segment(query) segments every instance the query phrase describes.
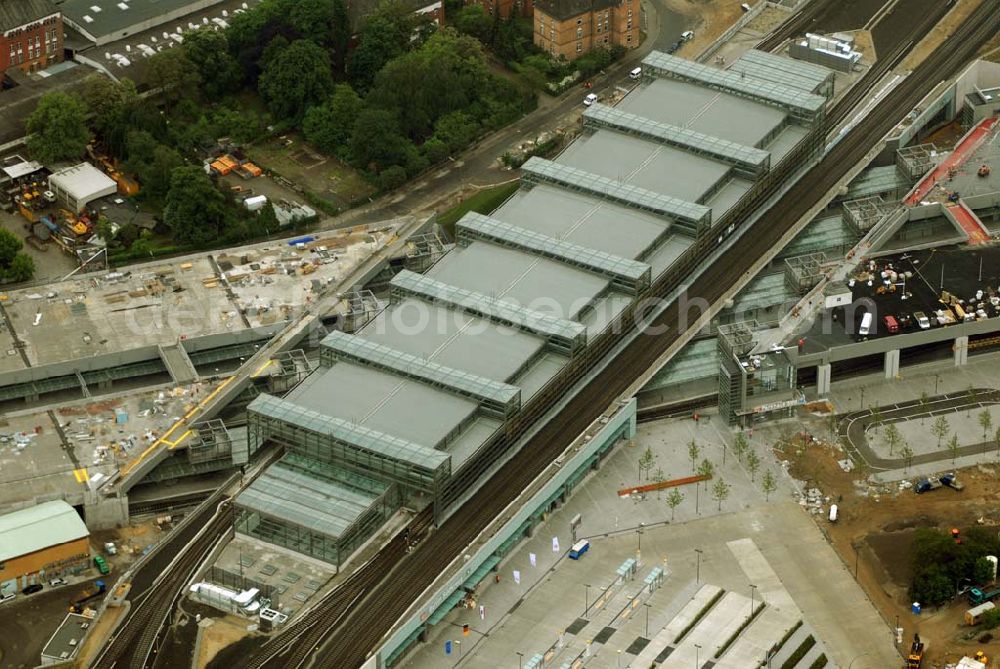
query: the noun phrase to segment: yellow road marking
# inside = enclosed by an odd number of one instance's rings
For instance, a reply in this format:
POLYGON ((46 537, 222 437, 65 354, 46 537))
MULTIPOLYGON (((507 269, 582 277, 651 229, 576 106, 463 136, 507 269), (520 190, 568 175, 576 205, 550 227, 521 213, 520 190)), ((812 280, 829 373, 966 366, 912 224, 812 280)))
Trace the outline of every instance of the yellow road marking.
POLYGON ((86 468, 74 469, 73 472, 74 476, 79 483, 86 483, 89 479, 86 468))
POLYGON ((125 476, 152 453, 162 444, 167 444, 169 449, 172 445, 176 444, 188 436, 184 434, 178 439, 173 442, 169 442, 170 435, 178 428, 188 422, 191 417, 199 411, 230 383, 236 377, 230 376, 223 381, 220 385, 207 396, 195 407, 177 421, 160 437, 156 440, 135 460, 120 469, 120 475, 125 476))
POLYGON ((252 377, 259 377, 263 372, 266 369, 276 361, 272 358, 261 364, 258 368, 252 375, 252 377))

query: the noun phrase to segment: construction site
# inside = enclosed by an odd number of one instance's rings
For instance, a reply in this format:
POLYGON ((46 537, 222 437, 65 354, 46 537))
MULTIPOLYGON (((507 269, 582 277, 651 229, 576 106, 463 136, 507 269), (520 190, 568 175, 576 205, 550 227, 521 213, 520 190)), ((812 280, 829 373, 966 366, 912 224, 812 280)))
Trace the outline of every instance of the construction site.
MULTIPOLYGON (((91 667, 186 661, 211 625, 166 623, 180 591, 199 616, 240 621, 242 639, 214 660, 246 666, 497 666, 517 660, 528 666, 747 666, 935 667, 998 652, 966 594, 938 607, 911 598, 908 552, 917 528, 938 527, 959 537, 993 525, 991 482, 997 452, 979 415, 993 415, 1000 278, 994 244, 1000 206, 990 92, 1000 84, 997 65, 967 59, 998 21, 988 0, 906 77, 892 70, 950 9, 929 6, 920 25, 904 20, 913 10, 875 4, 861 24, 814 32, 828 2, 790 14, 787 25, 750 39, 759 14, 789 9, 763 2, 693 60, 654 50, 642 56, 640 73, 582 112, 580 135, 552 159, 532 157, 521 167, 521 188, 492 213, 465 213, 447 242, 433 221, 405 218, 88 274, 1 294, 0 398, 6 419, 0 450, 1 511, 59 498, 75 507, 93 532, 169 517, 174 529, 121 575, 135 606, 99 605, 119 631, 81 657, 91 667), (946 125, 960 138, 954 148, 924 141, 946 125), (955 426, 936 440, 922 426, 940 418, 955 426), (683 313, 689 296, 706 302, 700 313, 683 313), (885 424, 894 424, 903 442, 886 442, 885 424)), ((121 194, 111 165, 29 178, 11 188, 13 206, 64 236, 93 220, 92 201, 121 194)), ((226 146, 204 163, 253 211, 260 169, 237 147, 226 146)))

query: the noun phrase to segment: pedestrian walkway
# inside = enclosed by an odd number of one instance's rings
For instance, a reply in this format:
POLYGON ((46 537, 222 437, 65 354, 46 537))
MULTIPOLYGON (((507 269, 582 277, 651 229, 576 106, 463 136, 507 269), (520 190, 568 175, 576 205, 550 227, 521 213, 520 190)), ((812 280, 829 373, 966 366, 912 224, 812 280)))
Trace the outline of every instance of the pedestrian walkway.
POLYGON ((989 135, 998 117, 990 117, 979 124, 967 133, 958 143, 950 154, 918 183, 906 198, 905 201, 908 206, 913 206, 920 203, 940 180, 947 177, 950 171, 956 169, 966 162, 985 140, 989 135))
POLYGON ((990 240, 989 232, 975 213, 964 203, 964 202, 961 202, 947 206, 949 211, 967 235, 969 244, 974 245, 988 243, 990 240))

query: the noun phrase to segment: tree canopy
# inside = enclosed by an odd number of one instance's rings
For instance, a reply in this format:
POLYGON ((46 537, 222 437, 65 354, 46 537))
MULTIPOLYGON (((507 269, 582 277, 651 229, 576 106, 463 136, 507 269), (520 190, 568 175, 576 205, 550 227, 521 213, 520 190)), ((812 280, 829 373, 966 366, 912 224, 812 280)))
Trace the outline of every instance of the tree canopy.
POLYGON ((333 85, 333 78, 329 54, 310 40, 296 40, 267 63, 259 78, 259 90, 269 109, 279 118, 301 121, 308 107, 323 102, 333 85))
POLYGON ((91 134, 86 123, 87 108, 78 98, 59 91, 53 91, 42 96, 34 111, 28 116, 26 127, 28 133, 27 146, 34 158, 43 163, 49 164, 61 161, 76 160, 82 157, 91 138, 91 134))
POLYGON ((169 190, 164 211, 164 222, 169 228, 178 242, 196 245, 205 245, 218 239, 223 233, 230 219, 234 214, 226 208, 223 195, 215 186, 202 168, 195 166, 177 167, 172 171, 169 190))
POLYGON ((334 87, 333 93, 323 104, 312 107, 306 113, 303 124, 303 131, 306 139, 320 150, 343 157, 347 155, 347 144, 350 140, 354 123, 363 105, 362 100, 349 84, 339 84, 334 87))
POLYGON ((201 84, 201 92, 209 101, 214 101, 226 95, 238 91, 243 79, 243 73, 237 60, 230 52, 226 32, 204 28, 186 34, 183 47, 187 58, 198 73, 201 84))
POLYGON ((0 278, 6 281, 13 282, 26 281, 32 277, 35 269, 34 262, 32 258, 21 251, 23 243, 17 236, 5 229, 0 228, 0 278))

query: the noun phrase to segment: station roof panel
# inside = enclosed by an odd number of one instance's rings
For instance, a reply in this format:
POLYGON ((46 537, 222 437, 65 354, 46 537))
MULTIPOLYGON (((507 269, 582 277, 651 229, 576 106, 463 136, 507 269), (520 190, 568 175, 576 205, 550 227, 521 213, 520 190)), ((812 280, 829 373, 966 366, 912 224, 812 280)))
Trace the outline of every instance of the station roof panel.
POLYGON ((767 151, 705 134, 689 128, 660 122, 595 102, 583 113, 586 121, 631 133, 676 147, 689 149, 712 157, 720 161, 743 166, 753 170, 765 169, 768 165, 770 157, 767 151))
POLYGON ((283 421, 309 431, 329 437, 346 444, 372 452, 379 455, 433 471, 447 465, 450 457, 445 453, 395 436, 346 421, 270 395, 262 394, 253 400, 248 409, 266 417, 283 421))
POLYGON ((522 167, 522 172, 528 176, 603 196, 613 200, 678 219, 697 223, 710 219, 711 211, 708 207, 636 186, 621 183, 609 178, 566 165, 540 158, 536 156, 529 159, 522 167))
POLYGON ((286 466, 280 461, 267 469, 245 490, 237 496, 235 503, 238 507, 249 509, 332 538, 340 537, 375 501, 376 497, 328 480, 313 477, 286 466))
POLYGON ((729 66, 729 70, 742 73, 748 76, 770 81, 808 92, 815 93, 834 77, 833 71, 798 60, 783 57, 760 51, 750 50, 729 66), (806 68, 798 67, 806 64, 806 68))
POLYGON ((492 323, 484 318, 412 297, 403 299, 391 305, 355 335, 449 366, 465 370, 496 380, 510 382, 524 364, 546 346, 544 337, 508 326, 492 323))
POLYGON ((333 331, 322 340, 321 345, 333 351, 339 357, 398 372, 402 375, 424 380, 432 384, 452 388, 464 395, 505 405, 519 403, 520 391, 517 387, 468 372, 439 364, 411 354, 356 336, 349 335, 340 331, 333 331))
POLYGON ((502 323, 507 324, 548 337, 556 337, 572 340, 582 337, 585 333, 585 328, 578 323, 533 310, 502 300, 494 299, 487 295, 439 281, 404 269, 391 280, 392 287, 435 301, 439 301, 502 323))
POLYGON ((825 106, 827 101, 824 97, 803 91, 786 85, 750 77, 745 77, 736 72, 724 71, 654 50, 643 59, 643 65, 653 70, 662 72, 707 86, 715 86, 739 94, 754 98, 809 115, 818 114, 825 106))
POLYGON ((593 133, 582 136, 565 149, 559 158, 559 164, 574 167, 606 178, 691 203, 701 204, 708 193, 718 186, 733 169, 732 163, 725 163, 664 144, 632 135, 627 135, 607 129, 600 129, 593 133))
POLYGON ((529 190, 522 189, 491 215, 495 218, 554 237, 592 248, 600 248, 610 253, 629 258, 638 258, 660 239, 669 234, 670 224, 664 218, 578 192, 569 191, 552 185, 540 184, 529 190))
POLYGON ((461 241, 463 235, 505 243, 537 252, 548 257, 565 260, 570 263, 612 278, 620 279, 626 282, 636 282, 649 277, 650 269, 647 264, 599 250, 572 243, 470 211, 457 223, 457 234, 461 241))

